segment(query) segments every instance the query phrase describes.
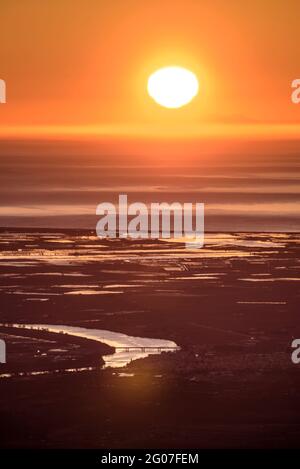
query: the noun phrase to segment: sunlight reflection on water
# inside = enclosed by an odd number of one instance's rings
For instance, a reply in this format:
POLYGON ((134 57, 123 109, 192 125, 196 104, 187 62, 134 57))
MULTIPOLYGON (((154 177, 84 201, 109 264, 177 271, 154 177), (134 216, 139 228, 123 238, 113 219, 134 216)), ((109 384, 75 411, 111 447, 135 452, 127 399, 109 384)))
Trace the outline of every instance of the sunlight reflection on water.
POLYGON ((49 332, 67 334, 101 342, 115 348, 115 353, 102 356, 105 363, 104 368, 111 367, 116 368, 123 367, 134 360, 146 357, 153 354, 159 354, 164 351, 171 351, 180 350, 175 342, 168 340, 129 336, 125 334, 105 330, 93 329, 72 326, 62 325, 34 324, 6 324, 6 326, 20 328, 39 330, 45 330, 49 332))

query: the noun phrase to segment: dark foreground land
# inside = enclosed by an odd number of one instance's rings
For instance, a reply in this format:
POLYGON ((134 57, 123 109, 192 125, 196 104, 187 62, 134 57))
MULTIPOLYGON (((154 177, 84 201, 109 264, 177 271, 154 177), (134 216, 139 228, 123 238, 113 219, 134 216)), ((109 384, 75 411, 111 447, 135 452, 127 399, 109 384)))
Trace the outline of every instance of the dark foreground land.
POLYGON ((144 447, 149 448, 300 447, 300 366, 291 362, 291 340, 300 337, 299 308, 299 256, 300 236, 296 234, 231 234, 207 235, 207 243, 204 249, 192 251, 177 243, 149 241, 99 240, 90 233, 3 230, 0 234, 1 258, 0 302, 0 323, 62 324, 122 332, 129 335, 173 340, 181 347, 181 351, 157 355, 133 362, 123 369, 102 369, 102 356, 113 352, 108 346, 83 339, 44 332, 0 327, 0 336, 7 342, 7 364, 0 364, 0 393, 1 447, 66 448, 97 448, 144 447))

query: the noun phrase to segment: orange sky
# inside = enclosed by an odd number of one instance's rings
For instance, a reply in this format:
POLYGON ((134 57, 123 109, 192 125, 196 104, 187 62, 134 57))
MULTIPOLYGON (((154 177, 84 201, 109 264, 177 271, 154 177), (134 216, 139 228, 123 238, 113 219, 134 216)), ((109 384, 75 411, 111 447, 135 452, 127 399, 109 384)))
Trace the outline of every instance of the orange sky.
POLYGON ((274 135, 299 136, 300 106, 291 103, 291 81, 300 76, 300 43, 298 39, 300 4, 299 0, 253 0, 247 3, 236 0, 104 0, 1 0, 0 57, 0 77, 7 82, 7 104, 0 106, 0 134, 91 133, 106 135, 155 136, 184 135, 194 137, 198 135, 274 135), (199 78, 200 90, 198 97, 189 105, 178 110, 160 108, 147 96, 146 83, 148 75, 158 67, 173 64, 184 66, 194 71, 199 78))

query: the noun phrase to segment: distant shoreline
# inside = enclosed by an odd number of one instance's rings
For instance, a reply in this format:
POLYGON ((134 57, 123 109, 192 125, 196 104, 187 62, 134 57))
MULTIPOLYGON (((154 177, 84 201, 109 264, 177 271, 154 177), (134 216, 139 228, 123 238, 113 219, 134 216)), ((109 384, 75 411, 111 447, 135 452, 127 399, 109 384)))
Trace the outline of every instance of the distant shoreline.
MULTIPOLYGON (((59 231, 66 233, 75 234, 79 233, 83 234, 87 234, 97 236, 95 229, 83 228, 71 228, 51 227, 47 228, 43 227, 35 227, 31 226, 25 227, 4 227, 0 226, 0 232, 7 232, 5 231, 14 232, 26 232, 24 231, 36 232, 37 230, 45 233, 50 232, 56 233, 59 231)), ((232 230, 228 231, 224 230, 208 230, 204 233, 207 234, 262 234, 260 233, 267 234, 300 234, 300 230, 292 231, 294 230, 272 230, 268 231, 260 230, 256 231, 252 230, 232 230)), ((142 241, 146 242, 150 240, 141 239, 131 240, 134 241, 142 241)), ((128 238, 122 238, 123 240, 130 239, 128 238)))

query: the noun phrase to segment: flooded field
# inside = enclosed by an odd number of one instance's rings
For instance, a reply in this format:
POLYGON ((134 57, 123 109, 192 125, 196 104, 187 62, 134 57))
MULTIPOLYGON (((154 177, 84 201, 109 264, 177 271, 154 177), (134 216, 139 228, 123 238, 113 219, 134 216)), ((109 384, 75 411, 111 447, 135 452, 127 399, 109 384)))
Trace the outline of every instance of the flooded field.
POLYGON ((33 439, 26 439, 26 431, 6 432, 4 445, 20 445, 24 447, 58 447, 62 440, 57 431, 57 422, 64 433, 63 446, 105 447, 109 437, 110 447, 118 447, 120 441, 126 447, 128 419, 144 436, 137 439, 136 445, 171 447, 198 445, 200 438, 204 447, 213 447, 220 431, 222 447, 243 446, 243 442, 260 447, 291 446, 299 439, 300 431, 298 392, 300 386, 298 369, 291 361, 291 343, 294 337, 300 337, 299 308, 300 235, 296 233, 207 233, 204 249, 186 249, 183 243, 179 241, 99 239, 92 233, 72 230, 59 232, 27 230, 2 230, 0 234, 0 337, 7 343, 7 363, 0 365, 0 394, 4 406, 0 406, 1 420, 14 418, 14 429, 28 418, 28 408, 38 404, 39 412, 30 414, 30 423, 27 427, 33 439), (80 413, 74 416, 74 402, 80 402, 80 413), (85 436, 75 430, 79 422, 85 436), (159 419, 162 430, 156 428, 159 419))

